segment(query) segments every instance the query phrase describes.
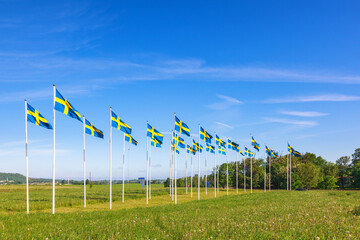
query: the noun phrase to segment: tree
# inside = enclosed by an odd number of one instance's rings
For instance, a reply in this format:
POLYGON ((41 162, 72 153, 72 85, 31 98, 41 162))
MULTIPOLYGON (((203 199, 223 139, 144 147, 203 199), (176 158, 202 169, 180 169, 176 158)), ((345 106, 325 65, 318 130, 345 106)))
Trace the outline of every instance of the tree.
POLYGON ((355 149, 354 155, 353 153, 352 155, 352 164, 353 166, 357 164, 359 161, 360 163, 360 148, 359 148, 355 149))
POLYGON ((301 179, 302 184, 304 184, 304 187, 309 188, 314 188, 318 185, 320 169, 314 164, 310 162, 306 163, 304 163, 300 164, 296 171, 299 176, 301 179))
POLYGON ((342 187, 343 188, 344 188, 346 181, 346 179, 348 176, 350 169, 349 165, 350 161, 350 157, 348 156, 342 156, 344 157, 340 157, 336 162, 337 167, 338 166, 339 171, 340 183, 342 187))
POLYGON ((335 177, 331 176, 328 175, 323 178, 323 182, 322 180, 319 184, 319 188, 322 189, 333 189, 338 187, 338 185, 336 185, 337 179, 335 177))

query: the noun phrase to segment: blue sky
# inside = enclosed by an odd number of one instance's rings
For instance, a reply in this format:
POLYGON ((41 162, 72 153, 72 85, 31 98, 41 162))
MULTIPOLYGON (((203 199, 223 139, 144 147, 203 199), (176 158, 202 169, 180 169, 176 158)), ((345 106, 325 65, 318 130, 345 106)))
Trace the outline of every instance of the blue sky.
MULTIPOLYGON (((360 111, 357 106, 360 100, 359 44, 360 4, 356 1, 275 1, 180 1, 170 3, 166 1, 101 1, 54 1, 40 2, 0 0, 0 103, 2 132, 0 142, 0 171, 25 173, 24 128, 24 97, 52 123, 52 83, 83 114, 97 127, 105 132, 105 140, 86 136, 87 156, 87 168, 95 179, 107 179, 109 170, 109 106, 113 107, 114 112, 133 128, 133 137, 139 141, 138 148, 127 144, 126 177, 135 178, 145 176, 146 121, 162 132, 169 133, 174 126, 173 113, 189 125, 193 136, 197 138, 199 122, 207 130, 239 142, 241 146, 250 146, 250 132, 261 145, 260 156, 264 156, 264 144, 285 154, 287 140, 300 152, 313 152, 332 162, 344 155, 350 155, 358 145, 360 111)), ((57 151, 56 172, 58 178, 82 178, 82 124, 58 112, 56 118, 57 151)), ((29 123, 29 145, 30 177, 51 177, 52 145, 52 132, 29 123)), ((169 135, 165 135, 165 143, 162 149, 152 149, 153 178, 166 178, 169 173, 169 135)), ((122 178, 122 134, 114 130, 114 178, 122 178)), ((181 152, 178 162, 178 176, 185 175, 185 153, 181 152)), ((213 156, 208 156, 208 169, 213 166, 213 156)), ((229 160, 234 160, 235 154, 229 153, 229 160)), ((200 164, 204 170, 204 155, 200 164)), ((219 162, 227 161, 223 156, 219 162)), ((185 138, 190 144, 191 138, 185 138)))

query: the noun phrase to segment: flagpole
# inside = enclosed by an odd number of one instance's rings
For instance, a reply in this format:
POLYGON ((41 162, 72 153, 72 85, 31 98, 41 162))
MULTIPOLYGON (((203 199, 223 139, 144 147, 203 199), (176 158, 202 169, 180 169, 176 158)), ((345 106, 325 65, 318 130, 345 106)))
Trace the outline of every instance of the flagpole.
POLYGON ((109 169, 110 173, 110 209, 112 209, 112 136, 111 115, 112 109, 110 106, 110 171, 109 169))
POLYGON ((264 162, 264 192, 266 192, 266 165, 268 158, 269 157, 264 158, 266 159, 264 162))
POLYGON ((25 144, 26 162, 26 200, 27 210, 27 214, 29 214, 29 188, 28 165, 28 141, 27 124, 27 102, 25 98, 25 144))
POLYGON ((217 179, 218 177, 217 184, 217 192, 219 192, 219 187, 220 183, 219 185, 220 179, 220 173, 219 158, 219 153, 217 156, 216 162, 217 160, 217 179))
POLYGON ((85 154, 85 118, 83 114, 83 172, 84 188, 84 208, 86 208, 86 171, 85 154))
POLYGON ((271 190, 271 159, 270 157, 269 164, 269 193, 271 190))
POLYGON ((246 156, 243 161, 244 163, 244 175, 243 173, 244 177, 244 192, 246 192, 246 156))
POLYGON ((228 153, 226 149, 226 154, 227 168, 227 196, 228 194, 228 153))
POLYGON ((177 204, 177 170, 176 155, 176 145, 177 145, 175 142, 174 151, 175 151, 174 154, 174 168, 175 174, 174 172, 175 183, 174 181, 175 187, 175 204, 177 204))
POLYGON ((207 155, 206 152, 207 148, 207 144, 205 141, 205 193, 207 196, 207 163, 206 159, 207 155))
POLYGON ((172 158, 171 143, 171 139, 170 142, 170 157, 169 172, 169 184, 170 198, 172 194, 171 195, 172 191, 171 193, 172 181, 171 171, 172 163, 172 158))
POLYGON ((146 186, 146 204, 148 204, 148 139, 150 138, 146 137, 146 182, 145 180, 146 186))
MULTIPOLYGON (((216 139, 215 140, 215 149, 214 164, 214 197, 216 198, 217 185, 216 178, 217 180, 216 175, 216 158, 217 154, 216 149, 216 139)), ((216 137, 216 136, 215 134, 215 139, 216 137)))
POLYGON ((186 166, 185 173, 185 178, 186 190, 186 194, 188 194, 188 190, 187 179, 187 153, 185 153, 186 158, 185 161, 185 166, 186 164, 185 168, 186 166))
POLYGON ((53 86, 53 160, 52 179, 53 188, 52 195, 52 214, 55 214, 55 100, 56 92, 55 83, 53 86))
POLYGON ((123 177, 122 182, 122 201, 124 204, 124 182, 125 176, 124 178, 125 172, 125 133, 122 135, 124 136, 123 141, 123 168, 122 166, 123 170, 123 172, 122 176, 123 174, 122 179, 123 177))
MULTIPOLYGON (((172 168, 171 166, 172 176, 171 182, 172 188, 172 201, 174 201, 174 155, 176 150, 175 147, 176 144, 174 142, 174 150, 172 152, 172 159, 171 164, 172 168)), ((172 132, 172 137, 174 133, 175 132, 172 132)))
POLYGON ((199 153, 198 158, 198 200, 200 200, 200 149, 201 151, 200 146, 200 123, 199 126, 199 131, 198 142, 199 140, 198 145, 199 145, 198 148, 199 146, 198 153, 199 153))
POLYGON ((235 151, 236 157, 236 193, 238 193, 238 163, 237 158, 237 154, 235 151))
POLYGON ((151 140, 150 138, 149 151, 149 199, 151 199, 151 140))
POLYGON ((290 191, 292 191, 292 181, 291 183, 292 177, 292 167, 291 156, 291 152, 289 157, 290 161, 290 180, 289 178, 290 182, 289 180, 290 191))
POLYGON ((191 199, 193 195, 193 185, 192 187, 193 183, 192 185, 193 180, 192 182, 193 178, 193 166, 192 162, 193 164, 192 157, 192 153, 191 156, 191 199))
MULTIPOLYGON (((251 163, 250 161, 251 168, 251 172, 250 170, 251 176, 251 194, 253 190, 253 185, 252 172, 252 160, 253 160, 251 157, 251 163)), ((254 153, 254 157, 252 158, 255 158, 256 153, 254 153)))

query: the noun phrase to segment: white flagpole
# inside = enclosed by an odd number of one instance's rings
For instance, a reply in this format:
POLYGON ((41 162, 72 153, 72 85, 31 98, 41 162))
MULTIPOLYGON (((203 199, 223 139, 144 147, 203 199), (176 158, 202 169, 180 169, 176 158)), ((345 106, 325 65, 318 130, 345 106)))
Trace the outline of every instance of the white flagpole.
POLYGON ((149 153, 149 199, 151 199, 151 140, 150 138, 149 153))
POLYGON ((109 169, 110 173, 110 209, 112 209, 112 128, 111 113, 112 109, 110 106, 110 171, 109 169))
POLYGON ((220 183, 219 185, 220 179, 220 173, 219 158, 219 154, 217 154, 216 163, 217 161, 217 192, 219 192, 219 187, 220 183))
POLYGON ((226 154, 227 168, 227 196, 229 192, 228 191, 228 152, 226 149, 226 154))
POLYGON ((250 166, 251 164, 250 168, 251 166, 250 172, 251 176, 251 194, 253 190, 253 184, 252 183, 253 183, 252 179, 253 181, 252 176, 252 159, 256 157, 255 156, 257 154, 254 153, 254 157, 252 158, 251 159, 250 166))
POLYGON ((29 188, 28 165, 28 141, 27 124, 27 102, 25 98, 25 144, 26 162, 26 200, 27 210, 27 214, 29 214, 29 188))
POLYGON ((174 181, 175 187, 175 204, 177 204, 177 170, 176 155, 176 145, 177 145, 175 142, 174 151, 175 151, 174 154, 174 167, 175 173, 174 172, 175 183, 174 181))
POLYGON ((207 196, 207 160, 206 162, 207 153, 206 155, 207 147, 206 148, 207 145, 205 141, 205 192, 207 196))
POLYGON ((149 166, 148 161, 148 141, 149 143, 148 139, 150 138, 146 137, 146 182, 145 180, 146 188, 146 204, 148 204, 148 164, 149 166))
POLYGON ((198 148, 199 146, 198 152, 199 156, 198 154, 198 200, 200 200, 200 123, 199 125, 199 129, 198 144, 199 145, 198 148))
POLYGON ((237 154, 235 151, 236 159, 236 193, 238 193, 238 163, 237 158, 237 154))
POLYGON ((287 175, 287 191, 289 191, 289 175, 288 177, 289 173, 289 158, 287 154, 286 158, 287 160, 287 167, 286 165, 287 175))
POLYGON ((265 160, 266 159, 264 162, 264 192, 266 192, 266 164, 268 159, 266 156, 265 160))
POLYGON ((271 159, 270 157, 269 164, 269 193, 271 190, 271 159))
POLYGON ((244 175, 243 173, 244 177, 244 192, 246 192, 246 156, 243 161, 244 163, 244 175))
POLYGON ((53 187, 52 196, 52 214, 55 214, 55 103, 56 89, 54 84, 53 86, 53 161, 52 178, 53 187))
POLYGON ((188 194, 188 190, 187 179, 187 153, 185 153, 186 158, 185 161, 185 166, 186 164, 185 169, 185 180, 186 190, 186 194, 188 194))
MULTIPOLYGON (((215 148, 214 163, 214 197, 216 198, 217 185, 216 178, 217 180, 216 175, 216 157, 217 153, 216 148, 216 139, 215 140, 215 148)), ((215 139, 216 137, 216 136, 215 134, 215 139)))
POLYGON ((193 185, 192 187, 193 183, 193 166, 192 162, 193 164, 192 157, 192 152, 191 155, 191 199, 193 195, 193 185))
POLYGON ((124 132, 123 145, 123 172, 122 176, 123 174, 122 178, 123 176, 122 183, 122 201, 124 204, 124 185, 125 181, 124 183, 125 177, 125 134, 124 132))
POLYGON ((169 173, 169 184, 170 198, 172 195, 172 191, 171 193, 172 187, 172 177, 171 173, 172 163, 172 158, 171 143, 171 139, 170 142, 170 158, 169 173))
POLYGON ((86 208, 86 171, 85 154, 85 118, 83 114, 83 173, 84 189, 84 208, 86 208))
MULTIPOLYGON (((174 141, 174 150, 172 152, 172 164, 171 162, 172 169, 171 167, 172 175, 171 181, 172 189, 172 201, 174 201, 174 157, 176 149, 176 145, 174 141)), ((174 133, 175 132, 172 132, 172 138, 174 133)))
POLYGON ((289 157, 290 159, 290 180, 289 181, 290 191, 292 191, 292 166, 291 157, 291 153, 289 157))

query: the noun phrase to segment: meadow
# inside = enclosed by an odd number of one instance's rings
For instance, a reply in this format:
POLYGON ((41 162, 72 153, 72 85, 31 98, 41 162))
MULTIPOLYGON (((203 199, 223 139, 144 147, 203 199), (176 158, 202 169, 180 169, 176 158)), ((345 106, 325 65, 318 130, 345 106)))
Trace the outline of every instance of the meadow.
POLYGON ((260 189, 251 194, 248 190, 245 194, 241 188, 238 194, 232 188, 228 197, 225 189, 221 189, 215 200, 213 189, 208 189, 208 195, 201 189, 201 201, 197 201, 197 188, 193 189, 193 198, 186 194, 184 188, 179 188, 178 195, 178 204, 174 205, 169 194, 169 189, 159 185, 152 185, 152 199, 147 207, 145 200, 145 189, 136 184, 127 184, 125 188, 125 203, 121 202, 122 185, 114 185, 113 209, 109 211, 109 187, 105 185, 95 185, 91 188, 87 187, 88 195, 87 209, 83 208, 82 186, 71 185, 57 186, 56 195, 56 215, 51 215, 51 186, 30 186, 30 214, 26 215, 25 192, 25 186, 21 185, 5 186, 0 186, 0 239, 191 239, 348 239, 360 239, 360 191, 322 191, 318 190, 298 192, 294 191, 290 192, 277 190, 265 193, 260 189))

